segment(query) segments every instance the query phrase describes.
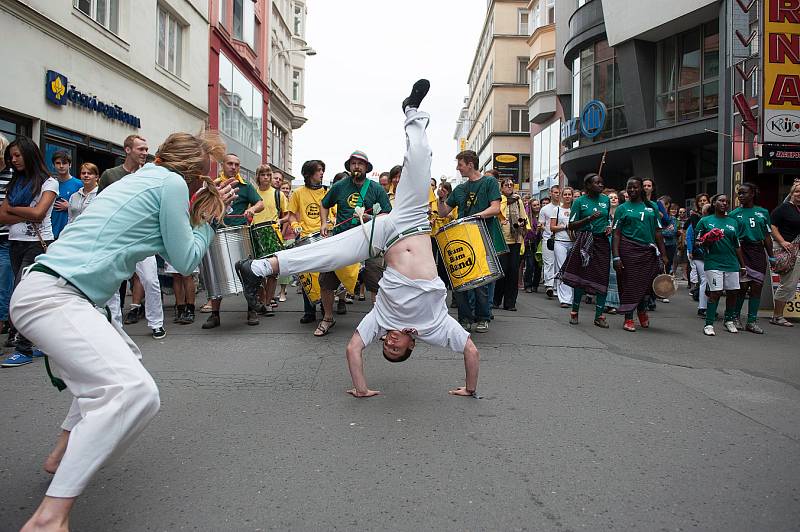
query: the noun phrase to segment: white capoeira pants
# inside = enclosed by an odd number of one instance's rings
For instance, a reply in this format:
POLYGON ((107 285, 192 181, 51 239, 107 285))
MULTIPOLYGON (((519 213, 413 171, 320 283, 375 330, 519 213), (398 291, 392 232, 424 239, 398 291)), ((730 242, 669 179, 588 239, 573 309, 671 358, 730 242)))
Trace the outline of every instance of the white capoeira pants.
MULTIPOLYGON (((163 305, 161 297, 161 290, 158 275, 157 262, 155 256, 151 256, 144 259, 136 264, 136 273, 144 289, 145 297, 145 315, 149 328, 154 329, 162 327, 164 322, 163 305)), ((122 326, 122 312, 119 293, 117 291, 107 303, 112 315, 112 319, 122 326)))
POLYGON ((546 240, 545 238, 542 249, 543 274, 545 287, 553 288, 555 273, 556 275, 554 250, 549 250, 546 245, 546 240))
MULTIPOLYGON (((574 244, 573 242, 556 240, 554 247, 554 263, 553 267, 554 273, 554 277, 560 271, 568 256, 568 255, 574 244)), ((563 304, 573 304, 573 288, 564 283, 559 278, 553 278, 553 287, 556 291, 558 296, 559 302, 563 304)))
MULTIPOLYGON (((387 243, 402 232, 420 226, 428 225, 428 205, 432 154, 426 132, 430 117, 426 113, 409 108, 405 125, 407 147, 402 172, 395 196, 395 202, 391 212, 377 217, 363 225, 306 246, 280 251, 275 254, 282 276, 305 272, 326 272, 335 270, 370 258, 370 235, 374 231, 372 238, 373 255, 385 250, 387 243)), ((252 269, 256 274, 264 275, 266 259, 252 262, 252 269)))
POLYGON ((127 447, 141 432, 160 408, 159 392, 153 379, 140 362, 141 353, 131 339, 102 313, 75 288, 62 279, 40 272, 29 272, 14 292, 9 307, 16 328, 49 356, 52 369, 66 384, 74 399, 62 428, 71 431, 68 447, 47 491, 48 496, 66 498, 79 496, 98 469, 127 447))

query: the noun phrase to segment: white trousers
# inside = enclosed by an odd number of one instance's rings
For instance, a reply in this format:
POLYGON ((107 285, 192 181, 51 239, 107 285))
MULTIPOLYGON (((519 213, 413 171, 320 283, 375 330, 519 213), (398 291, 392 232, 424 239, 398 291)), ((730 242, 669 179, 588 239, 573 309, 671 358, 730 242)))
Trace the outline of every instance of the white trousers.
MULTIPOLYGON (((554 275, 559 272, 561 268, 566 261, 569 252, 573 246, 573 242, 569 242, 556 240, 554 248, 554 275)), ((559 303, 573 304, 573 289, 555 277, 553 283, 553 288, 558 292, 559 303)))
POLYGON ((554 250, 548 250, 545 240, 542 246, 542 258, 543 266, 544 286, 552 288, 556 272, 555 267, 555 261, 554 250))
POLYGON ((62 428, 71 431, 68 447, 47 491, 47 496, 67 498, 79 496, 93 475, 108 461, 127 447, 141 432, 161 407, 156 383, 140 362, 141 353, 131 339, 118 327, 114 325, 73 287, 64 280, 44 273, 30 272, 15 290, 10 305, 11 315, 18 330, 49 355, 53 372, 65 381, 74 399, 62 428))
MULTIPOLYGON (((157 262, 155 256, 151 256, 144 259, 136 264, 136 273, 144 288, 145 298, 145 315, 149 328, 154 329, 162 327, 164 322, 163 305, 160 284, 158 277, 157 262)), ((111 311, 113 320, 122 326, 122 312, 119 293, 115 292, 111 299, 106 303, 111 311)))
POLYGON ((428 205, 432 154, 426 131, 430 119, 427 113, 409 109, 405 123, 407 148, 400 180, 396 190, 394 205, 390 214, 376 217, 372 221, 312 244, 278 252, 276 256, 282 276, 305 272, 326 272, 335 270, 370 258, 370 244, 368 235, 372 233, 373 254, 383 251, 390 240, 405 230, 428 224, 428 205))
POLYGON ((699 296, 698 309, 706 309, 708 298, 706 294, 707 280, 705 273, 704 261, 695 259, 692 261, 693 269, 697 274, 700 283, 699 288, 699 296))

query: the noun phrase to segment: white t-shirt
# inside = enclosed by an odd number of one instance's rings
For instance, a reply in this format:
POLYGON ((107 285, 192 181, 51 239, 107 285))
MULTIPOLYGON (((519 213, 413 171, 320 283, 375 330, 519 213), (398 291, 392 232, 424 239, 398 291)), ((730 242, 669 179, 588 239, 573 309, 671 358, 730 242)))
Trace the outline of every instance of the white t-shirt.
POLYGON ((379 283, 379 289, 374 307, 358 325, 357 330, 366 346, 390 330, 417 329, 416 338, 430 344, 449 348, 456 352, 463 353, 469 334, 448 312, 446 301, 447 290, 440 278, 429 280, 411 280, 388 266, 379 283))
MULTIPOLYGON (((556 219, 556 225, 567 226, 570 215, 570 209, 562 207, 553 212, 551 219, 556 219)), ((556 234, 555 240, 560 241, 571 241, 568 231, 558 231, 556 234)))
MULTIPOLYGON (((41 223, 35 224, 31 222, 21 222, 9 226, 9 240, 24 241, 39 241, 35 228, 37 226, 43 240, 48 241, 54 240, 51 222, 51 214, 55 200, 53 201, 47 211, 44 218, 41 223)), ((48 191, 54 192, 58 197, 59 191, 59 184, 57 180, 51 177, 46 180, 43 184, 39 195, 31 202, 30 207, 35 207, 41 200, 43 194, 48 191)))
POLYGON ((540 211, 538 220, 539 226, 543 227, 542 239, 546 240, 550 237, 552 233, 550 230, 550 221, 552 217, 556 214, 557 205, 551 203, 541 208, 540 211))

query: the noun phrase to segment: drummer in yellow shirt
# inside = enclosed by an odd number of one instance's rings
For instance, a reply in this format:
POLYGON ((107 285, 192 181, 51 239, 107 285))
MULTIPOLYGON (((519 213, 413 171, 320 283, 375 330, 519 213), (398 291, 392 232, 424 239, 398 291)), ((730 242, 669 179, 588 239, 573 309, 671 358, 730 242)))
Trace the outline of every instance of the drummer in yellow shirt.
MULTIPOLYGON (((320 160, 308 160, 303 165, 301 171, 305 184, 293 192, 287 208, 289 220, 298 238, 305 237, 320 231, 321 227, 320 215, 322 198, 326 195, 327 189, 322 185, 322 181, 326 167, 324 162, 320 160)), ((304 314, 299 321, 304 324, 316 321, 316 306, 310 302, 304 290, 303 294, 304 306, 304 314)))
MULTIPOLYGON (((256 191, 260 197, 263 205, 263 210, 255 214, 252 221, 252 226, 267 222, 274 222, 274 229, 278 238, 282 243, 281 224, 287 220, 283 217, 288 210, 288 200, 277 188, 273 187, 272 176, 272 168, 265 164, 259 166, 256 171, 256 180, 257 184, 256 191)), ((267 278, 260 298, 266 309, 265 316, 274 316, 274 310, 272 304, 277 286, 277 278, 267 278)))

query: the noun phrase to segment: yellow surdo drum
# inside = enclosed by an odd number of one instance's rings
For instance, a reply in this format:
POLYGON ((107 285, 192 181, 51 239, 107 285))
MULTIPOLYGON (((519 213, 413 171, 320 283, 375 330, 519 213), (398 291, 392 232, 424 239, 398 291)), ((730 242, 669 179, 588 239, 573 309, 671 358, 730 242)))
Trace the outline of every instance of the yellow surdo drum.
POLYGON ((476 215, 454 221, 444 226, 436 233, 435 238, 450 279, 454 291, 467 291, 491 283, 502 277, 503 273, 489 232, 483 219, 476 215))

